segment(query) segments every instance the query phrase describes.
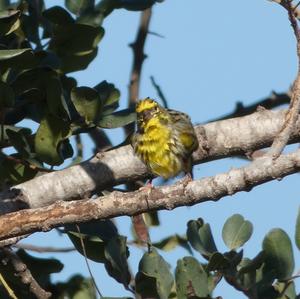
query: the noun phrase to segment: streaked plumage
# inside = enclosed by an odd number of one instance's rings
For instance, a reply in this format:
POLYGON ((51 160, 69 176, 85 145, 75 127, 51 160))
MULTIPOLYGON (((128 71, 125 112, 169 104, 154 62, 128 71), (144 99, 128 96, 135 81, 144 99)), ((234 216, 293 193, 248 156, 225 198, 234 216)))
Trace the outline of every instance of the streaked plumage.
POLYGON ((164 108, 155 101, 149 98, 147 98, 138 102, 136 106, 137 118, 137 130, 132 139, 132 145, 136 154, 147 166, 152 173, 167 179, 175 176, 182 171, 186 173, 191 173, 192 165, 192 154, 198 147, 198 142, 189 116, 181 112, 164 108))

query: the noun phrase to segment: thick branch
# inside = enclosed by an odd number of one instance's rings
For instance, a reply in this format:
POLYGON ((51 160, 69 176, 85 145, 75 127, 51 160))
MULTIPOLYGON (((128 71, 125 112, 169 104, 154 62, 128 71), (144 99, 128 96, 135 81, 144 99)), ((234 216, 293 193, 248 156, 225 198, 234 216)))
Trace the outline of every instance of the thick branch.
MULTIPOLYGON (((66 169, 60 171, 49 173, 18 185, 14 189, 7 193, 0 193, 0 210, 2 214, 6 212, 17 210, 24 206, 20 206, 20 202, 26 203, 28 207, 34 208, 48 205, 58 200, 69 200, 88 197, 96 190, 101 190, 107 187, 143 178, 148 175, 146 167, 133 153, 131 146, 129 145, 106 152, 100 153, 90 160, 66 169)), ((195 164, 217 159, 238 155, 244 155, 251 152, 271 145, 274 138, 284 123, 286 110, 276 111, 272 111, 262 110, 248 116, 210 123, 203 126, 199 125, 195 127, 200 146, 198 150, 193 154, 195 164)), ((300 118, 299 118, 290 137, 290 143, 300 140, 300 118)))
POLYGON ((28 286, 31 293, 35 295, 36 298, 41 299, 46 299, 51 297, 51 293, 47 292, 43 289, 40 286, 37 282, 32 275, 30 271, 27 267, 21 260, 11 249, 7 248, 3 248, 1 249, 6 258, 11 262, 16 272, 15 275, 20 277, 20 278, 22 282, 23 283, 28 286))
POLYGON ((216 176, 193 181, 187 183, 183 180, 174 185, 155 188, 150 192, 146 192, 142 190, 124 193, 120 192, 113 192, 109 195, 93 199, 67 202, 63 201, 57 202, 47 207, 34 209, 28 209, 4 215, 0 217, 0 240, 14 237, 38 231, 47 231, 55 227, 70 223, 83 222, 95 219, 105 219, 125 215, 130 216, 139 214, 148 211, 167 209, 170 210, 182 206, 188 206, 207 201, 216 201, 225 196, 234 194, 240 191, 249 190, 253 187, 272 180, 286 176, 299 171, 300 167, 300 150, 291 154, 283 155, 274 161, 268 157, 263 156, 250 163, 249 165, 238 169, 233 169, 226 173, 216 175, 216 176))

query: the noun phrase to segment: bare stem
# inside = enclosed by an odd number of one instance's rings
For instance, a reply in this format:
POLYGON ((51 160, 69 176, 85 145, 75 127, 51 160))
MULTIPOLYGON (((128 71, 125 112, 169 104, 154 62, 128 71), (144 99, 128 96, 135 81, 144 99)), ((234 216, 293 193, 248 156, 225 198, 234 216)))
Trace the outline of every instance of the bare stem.
POLYGON ((300 109, 300 34, 299 29, 298 22, 295 15, 295 10, 292 4, 292 1, 287 0, 283 0, 279 3, 287 10, 290 22, 296 38, 297 48, 298 64, 298 68, 297 75, 292 87, 291 96, 291 100, 288 112, 287 112, 284 124, 278 134, 275 138, 271 147, 268 153, 268 155, 275 159, 279 157, 287 143, 298 117, 300 109))
MULTIPOLYGON (((146 56, 144 52, 144 48, 149 28, 152 13, 152 9, 148 8, 141 13, 141 17, 139 26, 137 34, 135 41, 131 45, 133 52, 133 64, 131 73, 130 77, 129 90, 128 106, 131 107, 135 104, 139 96, 139 92, 141 77, 142 68, 144 60, 146 56)), ((130 124, 125 127, 125 132, 127 136, 132 133, 133 133, 134 129, 134 124, 130 124)))

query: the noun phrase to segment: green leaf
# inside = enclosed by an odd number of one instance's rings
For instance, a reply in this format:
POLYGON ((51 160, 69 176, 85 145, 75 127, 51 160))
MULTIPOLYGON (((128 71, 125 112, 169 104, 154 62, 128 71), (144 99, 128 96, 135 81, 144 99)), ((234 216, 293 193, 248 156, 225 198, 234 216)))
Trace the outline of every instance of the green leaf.
POLYGON ((83 55, 89 53, 94 49, 95 49, 102 38, 104 34, 104 29, 101 27, 95 27, 83 24, 75 24, 69 24, 59 25, 55 26, 53 36, 49 45, 49 49, 54 50, 58 56, 62 56, 65 54, 72 54, 83 55))
POLYGON ((120 93, 118 89, 116 89, 114 85, 104 80, 102 82, 98 84, 94 87, 98 92, 103 103, 104 109, 104 114, 112 114, 110 113, 119 107, 118 103, 120 97, 120 93))
POLYGON ((243 255, 243 250, 238 251, 240 252, 232 251, 226 252, 223 254, 225 258, 229 261, 231 269, 232 268, 236 268, 241 261, 242 261, 243 255))
POLYGON ((57 55, 55 53, 48 51, 40 50, 42 51, 39 51, 35 52, 35 58, 37 62, 37 65, 42 68, 49 68, 55 70, 59 69, 61 66, 61 61, 57 55))
POLYGON ((244 244, 249 240, 251 236, 253 231, 253 227, 252 223, 246 220, 244 220, 243 216, 239 215, 240 214, 236 214, 227 219, 223 227, 222 233, 222 237, 226 245, 230 250, 234 250, 240 247, 244 244))
POLYGON ((10 85, 2 81, 0 81, 0 110, 2 110, 5 108, 13 107, 15 101, 15 97, 14 92, 10 85))
POLYGON ((61 152, 61 147, 62 141, 66 139, 71 135, 70 124, 52 115, 48 114, 42 120, 36 134, 35 139, 35 147, 36 153, 38 158, 50 165, 59 165, 64 162, 64 158, 61 152))
POLYGON ((150 253, 145 253, 142 258, 139 264, 139 270, 135 278, 136 282, 136 290, 143 298, 147 297, 151 297, 163 299, 167 299, 171 291, 173 284, 173 277, 169 269, 169 266, 163 258, 159 255, 154 248, 150 253))
POLYGON ((1 11, 0 12, 0 36, 7 35, 18 29, 20 25, 20 19, 21 12, 18 10, 3 10, 1 11))
POLYGON ((69 77, 65 75, 61 76, 61 81, 63 88, 64 89, 66 93, 70 94, 72 89, 76 87, 77 86, 77 82, 73 77, 69 77))
POLYGON ((144 219, 146 224, 148 227, 155 226, 159 226, 160 224, 159 216, 158 211, 151 211, 153 212, 148 212, 143 214, 144 219))
MULTIPOLYGON (((249 289, 254 286, 254 285, 256 281, 256 266, 253 266, 253 261, 247 258, 244 258, 239 265, 240 271, 239 269, 238 275, 240 283, 245 289, 249 289)), ((260 263, 260 265, 258 268, 262 265, 260 263)))
POLYGON ((84 255, 82 246, 81 242, 81 238, 82 238, 86 252, 87 257, 93 261, 102 263, 106 262, 105 253, 104 255, 105 245, 112 239, 118 236, 117 228, 116 227, 111 220, 93 220, 79 225, 80 233, 78 231, 75 225, 69 225, 65 226, 65 230, 66 230, 70 239, 74 245, 78 252, 84 255))
POLYGON ((0 50, 0 62, 3 61, 10 59, 16 58, 21 56, 27 53, 29 53, 33 54, 32 49, 28 48, 24 48, 26 49, 22 49, 4 50, 0 50))
POLYGON ((38 258, 30 255, 26 252, 24 250, 20 249, 21 250, 18 250, 17 254, 30 270, 32 274, 42 286, 46 286, 50 281, 50 274, 55 273, 59 273, 63 269, 63 265, 59 260, 52 258, 38 258))
POLYGON ((265 262, 264 273, 273 272, 275 276, 274 277, 278 279, 285 279, 289 278, 292 274, 294 269, 294 259, 291 241, 286 232, 278 228, 279 229, 274 229, 269 232, 264 238, 262 246, 265 253, 266 258, 265 262))
POLYGON ((111 13, 114 9, 118 8, 122 8, 126 9, 130 11, 139 11, 144 10, 150 7, 155 3, 157 2, 161 2, 163 0, 102 0, 96 5, 96 9, 99 10, 103 11, 104 15, 106 16, 111 13))
MULTIPOLYGON (((22 260, 29 268, 34 276, 35 277, 39 277, 39 279, 41 279, 41 275, 43 275, 47 276, 52 273, 58 273, 63 269, 63 265, 59 260, 52 258, 38 258, 30 255, 25 251, 21 249, 17 252, 18 255, 22 260)), ((46 282, 49 279, 45 279, 46 282)))
POLYGON ((223 277, 223 274, 220 272, 210 272, 212 273, 208 273, 208 285, 207 285, 209 293, 211 294, 214 290, 223 277))
POLYGON ((131 276, 128 268, 127 259, 129 255, 128 249, 126 243, 127 238, 123 236, 117 236, 108 241, 108 242, 105 246, 104 253, 106 261, 105 263, 105 267, 109 275, 116 279, 119 282, 123 284, 126 289, 130 282, 131 276))
POLYGON ((95 299, 97 298, 96 294, 96 290, 94 286, 93 282, 91 278, 85 278, 82 276, 77 274, 77 275, 72 276, 67 282, 59 282, 54 286, 56 293, 56 294, 55 298, 60 299, 70 298, 75 299, 95 299))
POLYGON ((299 206, 298 213, 296 223, 295 238, 295 242, 299 250, 300 250, 300 208, 299 206))
POLYGON ((63 93, 62 87, 60 81, 57 77, 56 74, 51 75, 53 76, 49 76, 48 82, 45 84, 46 86, 45 90, 48 109, 48 112, 53 115, 60 118, 69 118, 68 112, 69 112, 64 98, 63 93))
POLYGON ((96 48, 89 51, 88 51, 84 53, 74 53, 76 54, 70 53, 59 53, 59 57, 60 57, 62 63, 60 68, 63 73, 68 73, 86 69, 90 63, 97 55, 97 53, 98 49, 96 48))
POLYGON ((41 67, 22 72, 15 80, 12 84, 12 86, 16 94, 22 96, 34 88, 39 90, 34 93, 39 92, 41 96, 34 95, 36 96, 32 98, 35 105, 35 109, 45 110, 45 103, 47 106, 47 112, 56 116, 56 117, 65 119, 69 118, 69 111, 63 94, 63 90, 59 78, 58 73, 52 69, 47 67, 41 67))
POLYGON ((279 293, 281 294, 283 295, 275 299, 296 299, 296 293, 295 284, 292 280, 292 283, 291 281, 286 289, 286 282, 277 282, 274 286, 275 290, 279 293), (282 293, 283 291, 284 290, 285 290, 283 294, 282 293))
POLYGON ((188 225, 187 232, 187 237, 193 248, 203 255, 206 259, 207 258, 212 254, 217 251, 217 250, 211 231, 210 226, 208 223, 204 223, 203 219, 199 219, 196 221, 192 220, 188 222, 187 227, 188 225))
POLYGON ((207 271, 221 271, 229 267, 230 265, 230 261, 224 255, 219 252, 215 252, 210 256, 209 261, 207 265, 207 271))
POLYGON ((144 10, 152 6, 158 0, 142 0, 144 1, 136 0, 119 0, 119 4, 118 7, 120 8, 124 8, 130 11, 139 11, 144 10))
POLYGON ((112 113, 113 114, 103 116, 98 122, 97 125, 98 126, 102 128, 115 128, 122 127, 126 125, 135 121, 136 121, 136 114, 134 110, 132 109, 125 109, 120 111, 112 113))
POLYGON ((43 16, 51 22, 55 24, 57 24, 61 25, 73 23, 75 22, 74 20, 67 10, 66 10, 60 6, 54 6, 44 11, 43 12, 43 16))
POLYGON ((72 13, 76 15, 80 15, 88 10, 93 8, 95 3, 95 0, 65 0, 65 5, 72 13))
POLYGON ((12 146, 21 154, 23 158, 28 158, 33 157, 33 151, 29 143, 30 133, 28 135, 28 131, 20 130, 18 131, 14 130, 6 129, 6 133, 9 139, 12 146))
POLYGON ((0 128, 0 140, 4 143, 5 143, 9 141, 9 136, 8 136, 6 131, 8 130, 16 132, 20 132, 23 135, 29 135, 33 132, 28 128, 15 126, 9 125, 4 125, 3 132, 4 133, 2 137, 2 131, 0 128))
MULTIPOLYGON (((118 236, 118 232, 117 228, 114 223, 110 220, 91 220, 91 221, 79 224, 78 225, 80 230, 80 234, 94 237, 95 236, 96 236, 103 241, 108 241, 117 236, 118 236)), ((77 225, 65 225, 65 230, 78 233, 77 225)))
POLYGON ((84 69, 88 66, 91 61, 96 57, 97 53, 97 46, 104 34, 104 29, 101 27, 96 27, 84 24, 80 24, 74 23, 75 24, 54 25, 53 36, 50 42, 49 47, 50 50, 54 51, 61 60, 62 64, 61 69, 64 73, 67 73, 84 69))
POLYGON ((261 267, 256 270, 256 275, 255 279, 256 283, 255 284, 255 288, 257 291, 257 297, 260 298, 277 298, 278 294, 273 295, 275 291, 273 287, 274 279, 274 270, 269 270, 271 271, 267 272, 264 270, 265 265, 263 264, 261 267), (270 297, 264 297, 270 295, 268 294, 269 292, 272 296, 270 297))
POLYGON ((71 94, 71 98, 74 105, 78 113, 84 118, 86 123, 89 124, 93 123, 96 124, 99 120, 101 116, 103 105, 103 104, 98 93, 95 89, 87 87, 76 87, 72 89, 71 94))
POLYGON ((79 253, 84 256, 84 253, 80 239, 82 238, 87 258, 94 261, 95 262, 104 263, 105 261, 104 252, 105 244, 99 237, 95 236, 91 236, 77 233, 78 232, 68 232, 68 235, 70 239, 79 253))
POLYGON ((29 14, 30 15, 24 14, 21 15, 21 31, 20 29, 19 35, 24 35, 23 38, 25 38, 30 42, 37 44, 35 45, 40 45, 40 40, 39 33, 38 29, 39 29, 38 25, 37 14, 32 11, 34 10, 30 9, 28 10, 29 14))
POLYGON ((98 26, 102 25, 104 18, 108 16, 114 9, 118 7, 118 4, 119 0, 103 0, 98 2, 94 8, 92 9, 87 10, 84 14, 80 16, 77 20, 78 23, 89 24, 93 26, 98 26))
POLYGON ((265 253, 264 251, 260 251, 255 258, 251 259, 253 260, 247 259, 247 261, 240 265, 239 264, 239 269, 238 274, 240 275, 242 274, 251 272, 256 270, 260 268, 264 262, 265 260, 265 253))
POLYGON ((178 246, 180 246, 187 250, 191 255, 192 253, 191 247, 190 247, 186 238, 177 234, 174 235, 166 238, 165 238, 158 242, 152 243, 153 246, 157 248, 165 251, 169 251, 172 250, 178 246))
POLYGON ((24 49, 3 50, 0 50, 0 67, 4 68, 7 67, 13 67, 19 69, 24 69, 30 67, 35 64, 35 61, 33 53, 31 49, 30 48, 26 48, 24 49))
POLYGON ((185 257, 177 261, 177 266, 175 271, 175 275, 177 295, 177 299, 187 299, 193 297, 202 297, 206 298, 209 294, 208 287, 208 279, 207 275, 205 271, 201 265, 195 258, 191 257, 185 257))
POLYGON ((37 170, 27 165, 22 164, 17 161, 18 159, 22 159, 19 154, 14 154, 10 156, 7 156, 3 154, 0 154, 0 165, 1 163, 0 172, 0 187, 1 189, 21 183, 33 178, 37 174, 37 170))
POLYGON ((71 297, 74 299, 95 299, 97 298, 95 288, 92 279, 86 278, 80 283, 80 289, 71 297))
POLYGON ((90 25, 95 27, 100 26, 101 26, 105 17, 105 13, 103 11, 96 9, 91 9, 86 11, 85 10, 84 14, 80 15, 77 19, 76 21, 77 23, 90 25))

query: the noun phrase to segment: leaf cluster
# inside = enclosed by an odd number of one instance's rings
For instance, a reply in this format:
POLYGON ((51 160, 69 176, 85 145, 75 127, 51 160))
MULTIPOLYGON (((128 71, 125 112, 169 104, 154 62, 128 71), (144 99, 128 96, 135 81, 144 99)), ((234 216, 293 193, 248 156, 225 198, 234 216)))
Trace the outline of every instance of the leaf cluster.
MULTIPOLYGON (((114 85, 104 80, 92 87, 84 86, 78 86, 74 77, 70 73, 86 69, 96 56, 98 52, 99 45, 104 36, 104 30, 101 26, 103 19, 116 8, 143 9, 152 5, 154 1, 149 1, 142 7, 137 7, 134 1, 100 1, 97 5, 92 1, 66 1, 66 8, 54 6, 47 9, 43 0, 36 1, 28 0, 17 3, 11 3, 7 1, 2 5, 0 15, 0 145, 2 149, 10 146, 14 147, 14 153, 9 155, 1 152, 0 157, 1 166, 0 168, 1 188, 14 185, 32 178, 41 171, 50 171, 55 166, 61 165, 66 159, 73 157, 75 148, 70 144, 70 137, 96 129, 121 127, 135 120, 135 113, 129 109, 118 111, 120 95, 119 91, 114 85), (32 131, 23 120, 28 120, 37 124, 37 131, 32 131)), ((78 154, 80 145, 76 144, 78 154)))
MULTIPOLYGON (((216 246, 210 225, 202 219, 192 220, 187 223, 186 236, 175 235, 158 242, 152 244, 148 251, 144 253, 139 263, 138 270, 135 276, 129 271, 128 260, 130 252, 128 246, 127 238, 119 234, 116 225, 110 220, 96 220, 78 226, 79 231, 74 224, 66 226, 64 230, 80 254, 95 262, 104 264, 107 273, 127 290, 144 298, 177 298, 181 299, 190 298, 209 299, 214 298, 214 290, 222 279, 248 298, 295 299, 300 297, 296 292, 294 280, 299 276, 293 276, 294 268, 294 258, 291 240, 284 230, 277 228, 273 229, 264 237, 261 249, 254 258, 245 257, 243 247, 253 234, 253 224, 237 213, 226 220, 222 230, 222 238, 228 250, 224 252, 219 251, 216 246), (158 250, 168 251, 173 249, 177 246, 182 246, 190 254, 178 260, 174 272, 158 250), (195 252, 199 257, 194 256, 195 252)), ((47 289, 52 291, 57 298, 76 298, 74 294, 82 294, 78 298, 89 299, 96 298, 96 293, 91 280, 78 276, 71 277, 69 281, 62 283, 52 284, 48 274, 62 270, 62 264, 55 260, 33 258, 21 250, 17 253, 26 263, 40 284, 47 289)), ((13 269, 2 266, 5 277, 14 287, 18 286, 18 292, 27 292, 21 284, 16 285, 17 281, 13 275, 13 269)), ((299 251, 300 230, 300 209, 299 211, 296 224, 295 241, 299 251)))

